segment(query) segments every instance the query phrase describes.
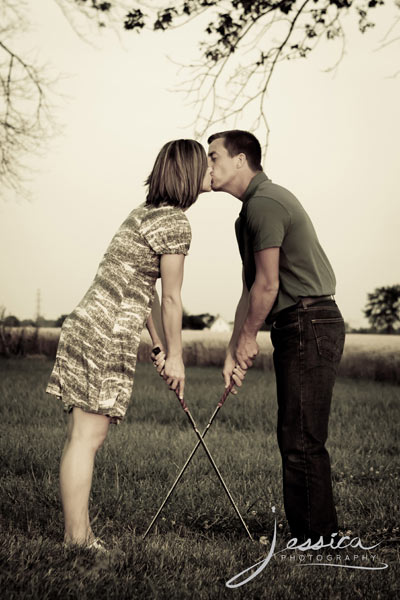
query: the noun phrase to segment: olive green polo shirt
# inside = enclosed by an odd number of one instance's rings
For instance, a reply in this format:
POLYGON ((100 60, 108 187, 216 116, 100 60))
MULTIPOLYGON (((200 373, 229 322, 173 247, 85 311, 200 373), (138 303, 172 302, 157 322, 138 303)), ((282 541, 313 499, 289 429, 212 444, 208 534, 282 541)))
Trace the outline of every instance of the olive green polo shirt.
POLYGON ((334 294, 336 281, 332 267, 318 240, 314 227, 308 215, 296 197, 286 189, 273 183, 263 172, 259 172, 251 181, 243 197, 243 205, 235 225, 236 235, 243 264, 246 284, 249 291, 254 281, 256 272, 254 252, 273 247, 280 247, 279 268, 279 292, 271 313, 267 317, 268 322, 272 321, 278 312, 297 303, 301 297, 320 296, 334 294))

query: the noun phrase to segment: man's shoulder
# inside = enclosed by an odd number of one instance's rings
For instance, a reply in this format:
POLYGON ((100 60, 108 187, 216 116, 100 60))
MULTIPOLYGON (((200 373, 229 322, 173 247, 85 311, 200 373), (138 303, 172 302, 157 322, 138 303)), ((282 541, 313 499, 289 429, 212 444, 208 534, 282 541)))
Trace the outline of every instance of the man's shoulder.
POLYGON ((274 200, 282 201, 294 199, 298 200, 291 191, 281 185, 275 183, 270 179, 265 179, 258 184, 250 199, 263 197, 268 198, 274 200))
POLYGON ((247 200, 246 213, 249 214, 261 213, 265 211, 269 212, 279 212, 290 213, 290 206, 294 203, 292 198, 287 194, 282 193, 284 188, 276 189, 280 187, 273 184, 274 187, 264 188, 263 190, 257 189, 253 195, 247 200))
POLYGON ((267 179, 259 184, 250 198, 249 197, 248 205, 251 212, 265 209, 266 210, 280 210, 288 213, 291 215, 295 214, 300 211, 304 210, 298 198, 288 189, 267 179))

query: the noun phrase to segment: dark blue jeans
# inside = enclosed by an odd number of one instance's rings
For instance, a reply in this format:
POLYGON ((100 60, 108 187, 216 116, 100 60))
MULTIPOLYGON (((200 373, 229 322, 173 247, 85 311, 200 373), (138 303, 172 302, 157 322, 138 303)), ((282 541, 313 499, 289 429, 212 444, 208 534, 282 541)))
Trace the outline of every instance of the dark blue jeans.
POLYGON ((284 506, 292 536, 302 540, 310 539, 317 540, 322 535, 330 539, 331 533, 338 531, 337 517, 333 501, 330 462, 329 455, 325 447, 328 433, 328 424, 333 387, 344 344, 345 332, 343 318, 334 300, 323 300, 304 308, 300 305, 286 309, 279 314, 271 329, 271 339, 274 349, 273 355, 277 386, 278 412, 277 437, 282 459, 284 506))

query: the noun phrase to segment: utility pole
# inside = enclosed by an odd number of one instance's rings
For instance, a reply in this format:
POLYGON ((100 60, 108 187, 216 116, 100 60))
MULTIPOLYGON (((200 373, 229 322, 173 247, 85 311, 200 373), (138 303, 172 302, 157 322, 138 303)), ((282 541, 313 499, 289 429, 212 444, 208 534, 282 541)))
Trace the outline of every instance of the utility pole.
POLYGON ((39 326, 39 320, 41 316, 41 293, 40 289, 37 289, 36 302, 36 326, 39 326))

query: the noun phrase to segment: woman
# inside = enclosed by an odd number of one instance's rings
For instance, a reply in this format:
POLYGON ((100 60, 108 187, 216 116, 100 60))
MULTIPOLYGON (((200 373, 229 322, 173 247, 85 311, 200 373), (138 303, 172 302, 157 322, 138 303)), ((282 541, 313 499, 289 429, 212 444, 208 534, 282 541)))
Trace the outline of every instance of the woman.
POLYGON ((46 391, 60 398, 66 411, 70 412, 66 442, 60 464, 60 486, 65 524, 64 544, 78 544, 97 550, 104 549, 101 540, 95 538, 90 525, 88 505, 95 455, 106 437, 110 423, 119 423, 125 415, 132 390, 138 348, 143 327, 146 323, 154 346, 159 346, 162 352, 155 357, 157 368, 171 389, 176 390, 182 399, 184 391, 184 370, 181 339, 182 307, 180 294, 183 277, 184 258, 188 251, 191 239, 190 225, 184 212, 194 203, 201 192, 211 190, 211 177, 204 148, 194 140, 175 140, 164 145, 146 182, 148 189, 146 203, 133 210, 114 236, 99 266, 95 279, 81 302, 63 324, 55 364, 46 391), (165 349, 150 313, 155 295, 155 283, 159 276, 162 282, 161 316, 166 345, 165 349))

